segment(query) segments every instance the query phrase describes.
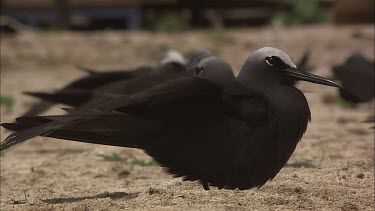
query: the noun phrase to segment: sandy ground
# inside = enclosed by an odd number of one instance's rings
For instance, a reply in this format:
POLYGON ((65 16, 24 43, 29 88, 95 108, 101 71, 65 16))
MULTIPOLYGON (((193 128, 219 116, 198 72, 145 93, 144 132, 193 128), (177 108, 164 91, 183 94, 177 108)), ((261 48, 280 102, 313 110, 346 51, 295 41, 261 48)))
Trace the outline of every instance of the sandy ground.
MULTIPOLYGON (((347 109, 340 107, 335 103, 324 103, 324 99, 335 98, 338 90, 306 83, 300 83, 299 88, 314 92, 306 94, 312 113, 312 120, 305 135, 292 157, 276 178, 259 189, 243 191, 216 190, 204 191, 197 182, 184 182, 163 172, 163 169, 150 163, 151 159, 140 150, 84 144, 46 138, 36 138, 6 151, 1 156, 1 210, 197 210, 374 210, 374 131, 369 129, 370 125, 361 122, 373 113, 374 103, 360 105, 354 109, 347 109), (112 156, 114 162, 102 157, 114 154, 120 157, 112 156)), ((308 48, 312 50, 312 62, 316 67, 315 73, 330 76, 329 66, 342 62, 351 51, 359 51, 374 59, 374 35, 373 26, 349 27, 311 26, 304 28, 276 29, 272 28, 232 30, 213 36, 211 31, 196 31, 169 35, 140 32, 125 33, 121 32, 78 33, 60 32, 28 33, 12 37, 3 36, 1 42, 1 94, 11 96, 16 100, 11 112, 1 108, 1 122, 11 121, 23 112, 34 99, 21 95, 21 91, 50 90, 58 88, 73 79, 83 74, 73 67, 78 64, 101 68, 135 67, 144 64, 151 64, 162 50, 169 47, 178 49, 188 55, 195 51, 206 48, 229 60, 237 71, 245 59, 253 50, 263 46, 273 46, 281 48, 296 60, 301 56, 303 51, 308 48)), ((62 113, 57 106, 47 113, 62 113)), ((2 129, 1 140, 9 133, 2 129)))

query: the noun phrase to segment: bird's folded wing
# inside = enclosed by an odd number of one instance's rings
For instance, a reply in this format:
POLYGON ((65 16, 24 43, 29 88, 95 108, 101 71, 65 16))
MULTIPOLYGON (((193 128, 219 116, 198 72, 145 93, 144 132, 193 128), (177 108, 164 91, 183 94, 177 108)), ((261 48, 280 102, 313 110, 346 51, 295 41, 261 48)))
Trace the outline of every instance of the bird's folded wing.
MULTIPOLYGON (((135 147, 144 143, 152 137, 154 137, 161 133, 165 132, 163 127, 158 121, 154 121, 149 111, 162 107, 164 112, 156 115, 164 116, 169 107, 177 102, 192 102, 198 104, 209 99, 217 99, 221 97, 225 88, 207 79, 191 76, 167 82, 144 91, 129 96, 121 97, 111 100, 107 103, 93 107, 89 109, 70 109, 68 115, 37 117, 22 117, 17 119, 18 124, 24 125, 2 125, 11 129, 23 129, 12 134, 1 143, 1 150, 39 135, 78 141, 85 142, 118 146, 135 147), (117 137, 121 137, 120 141, 117 137)), ((235 85, 229 89, 231 93, 239 94, 240 91, 236 90, 244 87, 235 85)), ((179 103, 179 109, 185 105, 183 103, 179 103)), ((214 105, 216 101, 212 101, 209 105, 214 105)), ((206 106, 203 110, 211 109, 206 106)))
POLYGON ((209 80, 202 78, 193 76, 184 77, 163 83, 146 90, 135 93, 128 96, 121 97, 103 104, 93 107, 96 109, 105 111, 109 111, 128 112, 128 108, 134 108, 145 109, 160 106, 164 106, 171 102, 173 102, 182 99, 198 97, 211 96, 220 96, 223 88, 209 80))
MULTIPOLYGON (((101 102, 110 100, 114 98, 122 96, 122 95, 103 92, 92 91, 88 90, 80 89, 66 89, 55 93, 35 92, 25 92, 26 95, 28 95, 36 97, 46 101, 55 103, 59 103, 75 107, 81 106, 85 105, 85 107, 92 105, 98 104, 101 102)), ((31 115, 27 115, 25 116, 29 116, 31 115)))
MULTIPOLYGON (((90 107, 86 107, 81 109, 96 110, 104 112, 115 112, 130 113, 134 112, 138 115, 140 110, 145 111, 158 107, 166 107, 167 109, 169 103, 172 103, 190 98, 194 100, 193 98, 221 98, 224 96, 232 96, 237 98, 245 98, 252 101, 263 101, 264 98, 257 92, 245 86, 239 82, 233 79, 218 80, 214 78, 207 78, 196 76, 188 76, 169 81, 139 92, 126 96, 114 98, 105 103, 94 105, 90 107)), ((232 101, 222 101, 225 103, 239 103, 232 101)), ((252 106, 259 107, 258 102, 252 106)), ((200 103, 198 99, 196 103, 200 103)))
POLYGON ((79 79, 74 81, 70 83, 62 89, 94 89, 105 84, 106 84, 121 80, 126 79, 137 77, 141 75, 143 75, 150 71, 150 67, 143 67, 133 71, 121 71, 101 72, 96 74, 92 74, 79 79))
POLYGON ((101 70, 85 66, 81 65, 76 65, 76 69, 77 68, 82 71, 87 73, 89 76, 98 75, 108 75, 117 76, 122 74, 125 76, 137 77, 145 75, 150 73, 152 68, 147 66, 144 66, 133 69, 127 69, 107 70, 101 70))
MULTIPOLYGON (((56 137, 60 138, 105 144, 94 138, 92 131, 96 128, 100 130, 109 126, 116 130, 121 130, 119 122, 129 126, 122 126, 130 131, 140 131, 144 125, 150 125, 150 122, 145 123, 141 118, 126 117, 131 115, 122 114, 117 112, 129 106, 136 107, 153 106, 180 98, 196 95, 206 95, 213 91, 218 92, 218 87, 208 81, 195 78, 188 78, 182 81, 177 80, 128 97, 124 97, 113 100, 103 106, 93 109, 97 112, 81 112, 77 110, 74 114, 56 116, 34 117, 22 117, 17 119, 18 123, 1 125, 10 129, 22 129, 8 136, 1 144, 0 150, 3 150, 21 142, 39 135, 56 137), (87 130, 92 132, 83 134, 81 133, 72 133, 73 130, 80 131, 87 130), (58 133, 60 135, 52 135, 56 131, 61 131, 54 134, 58 133)), ((147 128, 158 128, 154 125, 147 128)), ((73 113, 74 109, 69 112, 73 113)))
POLYGON ((98 87, 95 91, 102 92, 110 93, 125 94, 130 94, 143 90, 147 89, 167 81, 174 80, 181 77, 186 76, 189 74, 185 72, 172 72, 174 73, 169 73, 156 75, 152 75, 141 77, 136 77, 129 79, 125 80, 121 80, 98 87))
POLYGON ((63 90, 55 93, 35 92, 24 92, 24 94, 31 96, 50 102, 56 103, 60 103, 71 106, 79 106, 84 103, 88 102, 89 100, 93 98, 93 93, 85 90, 63 90))

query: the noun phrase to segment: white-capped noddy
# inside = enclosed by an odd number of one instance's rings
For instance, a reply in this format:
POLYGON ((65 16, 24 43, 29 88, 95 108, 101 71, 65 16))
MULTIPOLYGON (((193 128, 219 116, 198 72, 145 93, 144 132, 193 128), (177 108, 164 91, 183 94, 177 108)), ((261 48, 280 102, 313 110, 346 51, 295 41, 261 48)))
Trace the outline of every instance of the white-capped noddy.
POLYGON ((21 117, 16 124, 3 124, 1 126, 20 130, 7 137, 1 144, 0 149, 3 150, 38 135, 83 142, 115 146, 140 148, 152 157, 171 174, 191 181, 200 180, 206 190, 211 186, 230 189, 247 189, 261 186, 274 177, 286 163, 306 130, 310 115, 309 106, 302 92, 292 85, 297 79, 330 86, 341 87, 335 82, 313 74, 299 71, 288 55, 276 48, 266 47, 256 51, 246 60, 236 80, 211 73, 210 68, 217 68, 215 59, 209 62, 203 61, 198 66, 198 76, 189 76, 166 82, 146 90, 128 96, 115 99, 92 109, 78 110, 70 109, 68 115, 39 117, 21 117))

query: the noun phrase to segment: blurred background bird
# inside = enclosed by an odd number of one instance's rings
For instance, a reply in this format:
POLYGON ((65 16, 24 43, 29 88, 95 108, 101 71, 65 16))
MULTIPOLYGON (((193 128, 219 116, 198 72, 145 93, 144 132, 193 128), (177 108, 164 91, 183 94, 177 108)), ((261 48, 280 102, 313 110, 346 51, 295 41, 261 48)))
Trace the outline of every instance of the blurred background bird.
POLYGON ((375 93, 375 86, 374 84, 375 78, 374 61, 371 61, 359 52, 355 52, 348 56, 347 60, 342 64, 336 65, 331 68, 334 74, 334 78, 342 82, 344 88, 340 90, 340 96, 345 100, 355 104, 360 103, 368 102, 373 100, 375 93))

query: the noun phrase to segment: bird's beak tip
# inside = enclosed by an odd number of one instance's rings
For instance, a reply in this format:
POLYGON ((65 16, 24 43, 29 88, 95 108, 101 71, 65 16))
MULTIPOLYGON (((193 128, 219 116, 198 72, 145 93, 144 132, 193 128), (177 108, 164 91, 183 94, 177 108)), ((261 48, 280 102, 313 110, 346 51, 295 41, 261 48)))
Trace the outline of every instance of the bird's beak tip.
POLYGON ((307 81, 313 83, 329 86, 336 87, 342 89, 344 88, 339 84, 331 80, 314 74, 307 72, 302 71, 296 68, 290 68, 283 71, 290 76, 299 80, 307 81))

